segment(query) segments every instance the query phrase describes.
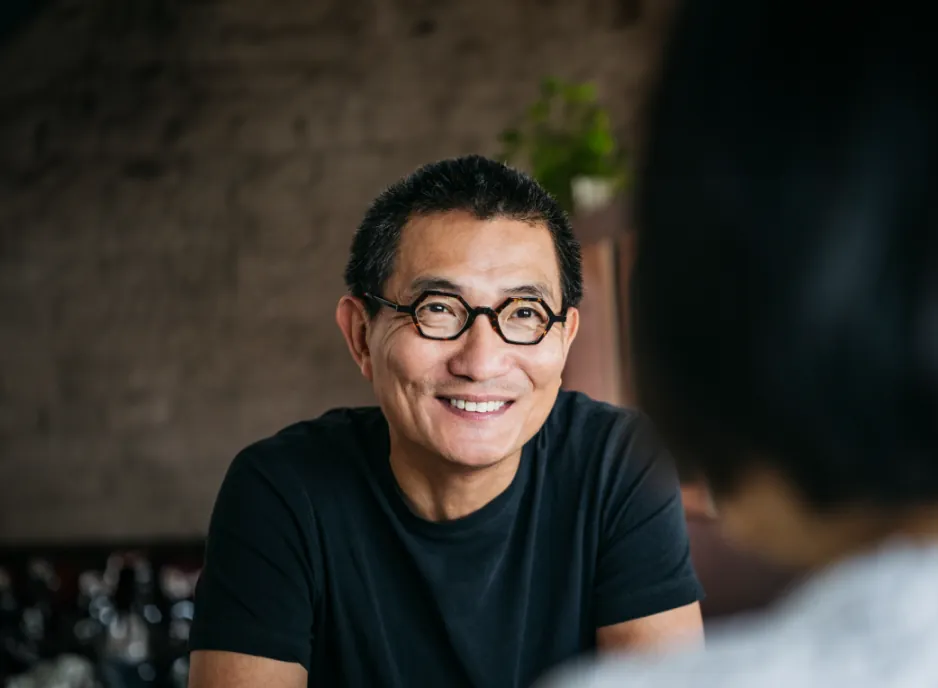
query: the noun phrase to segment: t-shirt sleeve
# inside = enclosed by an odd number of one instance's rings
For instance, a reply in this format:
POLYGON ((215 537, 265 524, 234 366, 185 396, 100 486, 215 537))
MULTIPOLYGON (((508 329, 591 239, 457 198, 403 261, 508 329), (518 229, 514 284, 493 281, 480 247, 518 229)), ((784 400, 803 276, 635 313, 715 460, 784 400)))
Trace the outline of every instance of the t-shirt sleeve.
POLYGON ((276 457, 267 462, 264 452, 248 449, 237 456, 226 474, 212 513, 206 545, 204 564, 196 589, 194 618, 189 639, 190 650, 221 650, 298 663, 309 669, 313 625, 314 585, 307 521, 311 518, 307 497, 287 464, 276 457))
POLYGON ((647 419, 641 415, 617 420, 609 434, 603 468, 606 473, 602 498, 601 527, 594 598, 598 628, 680 607, 702 599, 703 593, 693 567, 679 483, 674 465, 647 419))

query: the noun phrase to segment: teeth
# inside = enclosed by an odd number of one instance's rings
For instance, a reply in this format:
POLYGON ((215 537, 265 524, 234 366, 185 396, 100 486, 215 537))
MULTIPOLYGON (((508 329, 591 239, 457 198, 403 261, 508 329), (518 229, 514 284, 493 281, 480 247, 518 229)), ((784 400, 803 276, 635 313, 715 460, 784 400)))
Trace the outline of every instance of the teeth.
POLYGON ((506 402, 501 401, 476 402, 459 399, 450 399, 449 401, 452 406, 459 409, 477 413, 490 413, 496 411, 504 406, 506 402))

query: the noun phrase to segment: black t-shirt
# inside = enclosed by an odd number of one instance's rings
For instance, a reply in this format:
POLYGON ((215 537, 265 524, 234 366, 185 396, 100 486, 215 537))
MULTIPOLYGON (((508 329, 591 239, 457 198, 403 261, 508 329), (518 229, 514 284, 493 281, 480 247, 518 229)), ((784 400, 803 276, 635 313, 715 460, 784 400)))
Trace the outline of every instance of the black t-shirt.
POLYGON ((378 408, 334 410, 313 421, 296 424, 240 452, 226 474, 212 517, 190 639, 191 650, 223 650, 300 663, 309 670, 309 686, 521 688, 562 662, 595 647, 595 629, 692 603, 702 594, 692 567, 677 479, 640 415, 562 391, 545 425, 524 448, 517 476, 506 490, 480 510, 452 522, 429 522, 415 515, 404 501, 389 465, 388 425, 378 408))

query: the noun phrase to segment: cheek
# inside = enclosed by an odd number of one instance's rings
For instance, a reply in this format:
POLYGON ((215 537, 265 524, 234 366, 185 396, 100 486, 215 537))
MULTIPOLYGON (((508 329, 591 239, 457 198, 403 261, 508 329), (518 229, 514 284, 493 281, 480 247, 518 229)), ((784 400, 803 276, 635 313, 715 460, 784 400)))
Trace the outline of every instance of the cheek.
POLYGON ((519 366, 533 382, 536 387, 543 387, 552 388, 558 384, 562 375, 566 358, 562 341, 558 339, 548 339, 531 348, 531 352, 524 356, 519 362, 519 366))
POLYGON ((433 374, 441 364, 441 358, 435 344, 423 338, 406 336, 408 332, 401 332, 384 343, 379 361, 375 363, 376 377, 381 379, 385 384, 392 383, 402 386, 425 383, 433 378, 433 374))
POLYGON ((722 530, 726 537, 739 548, 772 559, 784 561, 790 557, 792 551, 797 551, 801 531, 793 527, 787 513, 773 509, 772 500, 763 497, 747 499, 745 496, 720 502, 717 506, 722 530))
POLYGON ((726 537, 738 545, 748 546, 754 538, 753 530, 758 531, 758 528, 753 528, 753 519, 730 503, 720 502, 717 506, 717 511, 720 517, 721 529, 726 537))

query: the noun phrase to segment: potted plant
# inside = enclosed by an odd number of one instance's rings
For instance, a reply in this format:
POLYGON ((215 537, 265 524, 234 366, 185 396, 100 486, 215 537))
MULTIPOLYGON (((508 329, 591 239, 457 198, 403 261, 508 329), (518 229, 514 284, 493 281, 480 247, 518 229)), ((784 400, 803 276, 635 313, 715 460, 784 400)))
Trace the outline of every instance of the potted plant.
POLYGON ((556 199, 569 214, 576 209, 593 210, 602 207, 626 186, 628 157, 616 140, 607 110, 598 103, 595 87, 588 83, 570 83, 554 77, 543 79, 538 100, 531 104, 517 125, 502 132, 499 138, 502 147, 501 160, 527 169, 556 199))

